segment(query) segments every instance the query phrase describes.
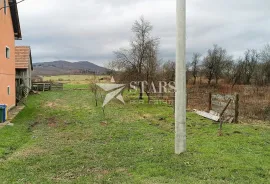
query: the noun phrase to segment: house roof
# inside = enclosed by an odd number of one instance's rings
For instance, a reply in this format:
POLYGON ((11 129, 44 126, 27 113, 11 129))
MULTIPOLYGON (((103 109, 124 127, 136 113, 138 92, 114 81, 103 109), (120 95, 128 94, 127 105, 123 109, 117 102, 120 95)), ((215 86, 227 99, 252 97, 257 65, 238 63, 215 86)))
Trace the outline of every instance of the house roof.
POLYGON ((33 70, 32 62, 31 49, 29 46, 16 46, 15 49, 15 68, 18 69, 27 69, 31 67, 31 70, 33 70), (29 66, 29 61, 30 63, 31 66, 29 66))
POLYGON ((12 20, 13 24, 14 34, 16 40, 21 40, 22 38, 22 36, 21 31, 19 18, 17 4, 17 0, 9 0, 9 4, 11 15, 12 20))

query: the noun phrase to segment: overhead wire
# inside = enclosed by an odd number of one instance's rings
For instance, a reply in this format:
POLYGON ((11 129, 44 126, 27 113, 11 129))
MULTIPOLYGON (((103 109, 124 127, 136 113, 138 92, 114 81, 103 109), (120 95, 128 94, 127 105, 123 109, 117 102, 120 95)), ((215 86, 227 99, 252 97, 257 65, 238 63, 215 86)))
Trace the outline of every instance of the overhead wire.
POLYGON ((22 0, 16 3, 10 4, 12 5, 5 6, 0 8, 0 11, 5 8, 14 6, 15 5, 19 4, 27 0, 22 0))

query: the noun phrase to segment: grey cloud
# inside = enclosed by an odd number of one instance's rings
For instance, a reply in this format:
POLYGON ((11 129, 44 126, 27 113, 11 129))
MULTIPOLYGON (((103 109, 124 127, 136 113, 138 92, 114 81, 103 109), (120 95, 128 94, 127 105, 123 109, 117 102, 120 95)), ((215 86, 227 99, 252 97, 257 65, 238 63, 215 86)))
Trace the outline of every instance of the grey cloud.
MULTIPOLYGON (((175 60, 175 15, 175 0, 80 0, 76 1, 70 0, 27 0, 18 6, 23 36, 23 41, 16 41, 17 45, 31 45, 34 62, 41 62, 59 59, 64 59, 73 61, 82 60, 88 60, 100 65, 104 65, 113 59, 113 52, 121 47, 127 47, 132 36, 131 31, 131 27, 134 21, 142 15, 154 25, 153 35, 160 38, 160 57, 164 60, 175 60)), ((218 0, 187 0, 187 59, 190 60, 192 53, 197 52, 206 53, 208 48, 215 44, 225 47, 229 53, 238 57, 248 48, 252 48, 261 49, 270 39, 270 14, 269 10, 270 4, 270 0, 218 0)))

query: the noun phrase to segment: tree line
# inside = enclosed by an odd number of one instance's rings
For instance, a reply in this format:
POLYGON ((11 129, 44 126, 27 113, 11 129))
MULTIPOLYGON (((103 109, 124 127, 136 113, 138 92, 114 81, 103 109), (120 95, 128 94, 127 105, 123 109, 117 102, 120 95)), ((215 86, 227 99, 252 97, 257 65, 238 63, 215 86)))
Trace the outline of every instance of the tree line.
POLYGON ((212 49, 209 49, 205 57, 198 53, 194 53, 191 63, 188 66, 187 71, 191 71, 193 79, 193 84, 196 84, 197 78, 200 77, 205 77, 210 85, 213 80, 217 84, 220 79, 222 79, 233 86, 237 84, 250 85, 268 85, 270 82, 270 46, 268 43, 261 52, 255 49, 247 49, 243 54, 243 56, 235 60, 232 55, 229 55, 225 49, 215 44, 212 49))
MULTIPOLYGON (((232 85, 232 87, 237 84, 241 84, 248 85, 252 84, 257 85, 266 85, 270 83, 270 46, 268 43, 262 51, 258 51, 254 49, 249 49, 244 52, 242 57, 235 60, 232 55, 229 54, 226 49, 214 44, 213 48, 208 50, 205 56, 200 53, 194 53, 191 62, 188 62, 187 67, 187 83, 190 79, 195 86, 199 79, 201 84, 203 80, 207 80, 208 85, 214 84, 218 84, 221 79, 226 82, 232 85)), ((117 72, 119 81, 127 83, 134 81, 145 81, 149 84, 159 81, 175 81, 175 62, 169 61, 162 63, 162 60, 158 58, 159 50, 159 38, 152 36, 153 25, 142 17, 139 20, 135 21, 131 29, 133 36, 130 42, 130 46, 127 48, 121 48, 114 52, 115 58, 110 64, 110 68, 117 72)), ((138 83, 138 87, 140 88, 140 93, 139 97, 141 100, 144 92, 149 96, 149 89, 142 87, 142 83, 138 83)))

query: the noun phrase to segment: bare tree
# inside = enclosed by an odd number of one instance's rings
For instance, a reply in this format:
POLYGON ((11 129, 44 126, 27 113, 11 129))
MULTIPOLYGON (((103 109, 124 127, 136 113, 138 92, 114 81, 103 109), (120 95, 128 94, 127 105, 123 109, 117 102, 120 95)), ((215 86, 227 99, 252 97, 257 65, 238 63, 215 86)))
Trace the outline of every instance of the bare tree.
POLYGON ((235 66, 235 64, 232 56, 228 56, 223 65, 222 70, 222 78, 226 80, 225 81, 229 83, 232 82, 234 74, 236 64, 235 66))
POLYGON ((232 87, 237 84, 243 84, 247 85, 251 84, 251 79, 254 78, 256 85, 260 85, 263 84, 263 68, 260 63, 259 65, 259 60, 260 56, 257 51, 253 49, 254 50, 247 50, 244 54, 244 58, 240 58, 238 59, 238 63, 234 65, 233 70, 232 83, 233 81, 232 87))
POLYGON ((266 65, 263 63, 258 63, 256 67, 255 68, 254 74, 253 74, 255 82, 255 85, 258 86, 262 86, 266 84, 267 83, 267 79, 266 76, 267 76, 265 68, 266 65))
POLYGON ((168 61, 164 63, 163 66, 163 77, 167 82, 174 81, 175 81, 175 62, 171 61, 168 61))
POLYGON ((189 81, 193 76, 192 75, 192 68, 191 70, 192 67, 191 62, 187 61, 186 62, 186 81, 187 85, 189 81))
POLYGON ((267 44, 264 48, 261 53, 261 58, 263 65, 263 72, 266 79, 267 83, 270 83, 270 44, 267 44))
POLYGON ((193 84, 194 85, 196 84, 196 80, 198 76, 199 70, 198 65, 200 61, 201 54, 199 53, 193 53, 193 58, 191 63, 192 71, 192 75, 194 79, 193 84))
POLYGON ((218 45, 214 45, 214 47, 211 51, 211 49, 208 50, 208 54, 204 59, 203 64, 205 73, 208 80, 208 84, 210 85, 210 84, 213 79, 215 79, 217 85, 218 81, 222 75, 222 69, 228 56, 227 55, 227 51, 221 47, 218 47, 218 45))
MULTIPOLYGON (((134 24, 132 27, 132 31, 135 37, 131 40, 130 44, 131 48, 129 49, 121 49, 118 51, 114 52, 116 57, 115 62, 114 60, 114 65, 117 65, 120 70, 125 71, 129 70, 127 71, 134 73, 136 77, 132 80, 143 81, 144 81, 144 68, 147 62, 149 62, 149 48, 152 47, 152 49, 156 49, 158 44, 158 40, 157 38, 153 38, 151 37, 151 33, 153 28, 151 24, 142 17, 137 21, 136 20, 134 24)), ((141 81, 139 85, 140 91, 139 99, 142 99, 143 95, 142 83, 141 81)))
POLYGON ((245 83, 246 85, 251 84, 251 78, 252 78, 254 73, 256 69, 256 67, 259 61, 259 54, 256 50, 252 49, 254 50, 247 50, 244 55, 243 64, 244 85, 245 83))
POLYGON ((232 81, 232 88, 237 84, 239 84, 241 80, 241 79, 243 76, 244 64, 242 59, 240 57, 238 60, 238 63, 233 66, 233 73, 231 81, 232 81))
POLYGON ((266 44, 264 48, 261 53, 261 58, 263 62, 270 62, 270 44, 266 44))
POLYGON ((156 91, 156 89, 153 89, 152 83, 154 83, 157 76, 157 74, 159 66, 158 55, 157 57, 158 51, 158 44, 159 46, 158 40, 152 40, 152 41, 148 43, 148 47, 146 51, 147 58, 145 63, 144 61, 144 72, 145 78, 147 82, 147 88, 145 88, 145 93, 147 94, 148 98, 148 102, 150 102, 150 98, 152 93, 156 91))

